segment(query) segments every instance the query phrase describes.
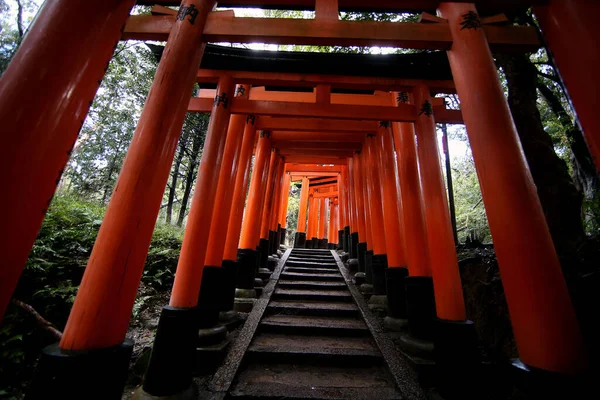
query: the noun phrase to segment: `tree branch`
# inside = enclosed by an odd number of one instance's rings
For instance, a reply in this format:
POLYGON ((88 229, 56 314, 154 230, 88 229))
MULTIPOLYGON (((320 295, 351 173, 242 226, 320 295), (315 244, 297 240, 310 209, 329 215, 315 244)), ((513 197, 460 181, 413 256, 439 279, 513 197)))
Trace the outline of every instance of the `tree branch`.
POLYGON ((537 73, 539 75, 543 77, 551 80, 555 82, 560 84, 561 83, 558 77, 554 75, 544 73, 538 70, 537 73))
POLYGON ((19 37, 19 42, 22 41, 24 34, 23 23, 22 19, 23 7, 20 0, 16 0, 17 2, 17 25, 19 37))
POLYGON ((21 301, 16 299, 12 299, 11 302, 23 310, 30 315, 33 316, 40 326, 43 329, 50 333, 56 340, 60 340, 62 338, 62 334, 52 323, 48 321, 39 314, 32 306, 21 301))

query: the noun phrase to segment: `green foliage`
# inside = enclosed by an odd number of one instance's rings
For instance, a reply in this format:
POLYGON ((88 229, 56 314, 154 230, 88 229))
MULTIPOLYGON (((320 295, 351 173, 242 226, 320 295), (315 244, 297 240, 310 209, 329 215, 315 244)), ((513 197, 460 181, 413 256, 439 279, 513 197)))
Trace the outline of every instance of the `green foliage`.
POLYGON ((452 173, 457 221, 457 226, 459 241, 463 244, 468 238, 471 240, 476 239, 483 243, 491 241, 490 232, 477 176, 474 164, 472 157, 454 158, 452 166, 452 173))
POLYGON ((157 224, 153 235, 151 247, 148 253, 142 279, 146 283, 158 289, 165 290, 170 289, 173 283, 183 237, 183 229, 178 227, 164 224, 157 224))
MULTIPOLYGON (((13 297, 32 306, 35 310, 62 331, 65 325, 105 212, 105 207, 95 202, 65 194, 57 194, 51 204, 13 297)), ((52 343, 55 339, 40 328, 37 322, 29 315, 12 304, 0 326, 0 390, 4 389, 9 393, 21 390, 12 386, 17 382, 21 382, 30 379, 34 364, 42 348, 52 343)), ((153 287, 164 290, 171 287, 182 241, 183 229, 158 223, 155 229, 142 280, 153 287)), ((137 313, 148 299, 142 296, 135 303, 133 314, 137 313)))
POLYGON ((14 55, 36 13, 43 0, 0 0, 0 77, 6 69, 10 61, 14 55))
POLYGON ((65 174, 65 180, 68 188, 88 198, 98 200, 104 203, 109 199, 134 131, 157 67, 156 59, 149 49, 137 42, 120 42, 118 46, 90 110, 75 147, 65 174))
POLYGON ((286 235, 286 239, 288 244, 293 244, 294 235, 297 230, 300 198, 301 188, 297 186, 293 183, 291 183, 290 191, 288 199, 287 220, 286 235))

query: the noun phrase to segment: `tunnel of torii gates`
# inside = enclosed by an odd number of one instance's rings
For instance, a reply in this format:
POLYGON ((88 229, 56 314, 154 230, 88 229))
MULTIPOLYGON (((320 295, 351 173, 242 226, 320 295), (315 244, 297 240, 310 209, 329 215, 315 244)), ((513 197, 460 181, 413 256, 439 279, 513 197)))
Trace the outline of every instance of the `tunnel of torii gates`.
POLYGON ((391 318, 408 318, 425 338, 436 334, 436 348, 452 354, 467 354, 475 345, 473 325, 467 320, 435 134, 435 122, 465 123, 479 178, 522 368, 560 375, 575 375, 586 369, 584 345, 549 232, 490 51, 528 52, 538 49, 543 38, 555 60, 598 166, 600 127, 596 113, 600 88, 596 72, 600 69, 595 23, 600 3, 582 0, 524 0, 445 3, 429 0, 227 0, 218 6, 317 10, 314 20, 237 18, 231 11, 213 11, 216 3, 210 0, 149 0, 136 3, 154 5, 152 15, 129 15, 135 1, 47 0, 0 82, 1 157, 5 194, 0 200, 5 214, 1 227, 0 311, 6 308, 116 43, 121 39, 164 40, 166 45, 60 343, 42 351, 32 395, 68 398, 83 387, 92 388, 99 399, 120 397, 133 345, 125 336, 158 212, 186 111, 210 113, 210 121, 169 305, 162 312, 144 387, 149 394, 165 395, 189 386, 198 329, 211 327, 232 309, 234 300, 254 297, 254 273, 276 249, 285 226, 289 181, 302 181, 301 204, 295 246, 320 247, 328 240, 359 261, 359 274, 370 268, 380 291, 382 274, 386 274, 391 318), (431 53, 381 56, 250 52, 204 45, 208 42, 223 42, 397 47, 437 50, 431 53), (420 23, 340 21, 337 11, 421 12, 420 23), (503 13, 531 4, 545 36, 539 39, 534 28, 510 26, 503 13), (458 93, 462 110, 448 110, 435 94, 458 93), (201 87, 196 97, 189 98, 196 81, 201 87), (250 179, 251 154, 255 162, 250 179), (181 6, 177 12, 164 6, 181 6))

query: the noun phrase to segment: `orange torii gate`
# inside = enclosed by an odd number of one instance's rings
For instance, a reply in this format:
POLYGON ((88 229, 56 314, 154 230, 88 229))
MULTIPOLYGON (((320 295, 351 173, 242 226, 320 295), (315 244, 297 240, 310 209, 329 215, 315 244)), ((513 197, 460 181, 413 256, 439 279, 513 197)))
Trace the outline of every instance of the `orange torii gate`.
POLYGON ((211 332, 219 318, 230 317, 234 293, 231 270, 237 270, 236 294, 252 301, 261 240, 263 252, 282 220, 288 164, 312 164, 313 171, 295 170, 303 179, 301 206, 317 200, 308 193, 309 175, 333 163, 339 181, 337 195, 346 248, 377 295, 382 291, 381 271, 385 271, 391 319, 406 319, 412 336, 433 340, 442 366, 474 351, 474 329, 466 317, 437 148, 435 122, 465 122, 478 172, 522 366, 558 376, 578 374, 586 365, 579 328, 537 195, 526 164, 490 51, 531 51, 540 45, 534 28, 495 25, 499 18, 486 19, 477 13, 508 12, 515 7, 532 5, 580 118, 588 144, 599 167, 597 106, 599 54, 592 38, 600 5, 582 0, 546 0, 450 2, 401 0, 227 0, 218 5, 316 8, 315 20, 247 19, 214 10, 215 0, 144 0, 136 3, 156 5, 153 15, 128 15, 135 1, 101 2, 58 0, 46 3, 0 82, 0 117, 4 123, 1 164, 8 196, 2 196, 2 209, 10 210, 0 230, 4 260, 0 278, 0 311, 6 308, 114 46, 118 38, 168 41, 97 239, 61 342, 43 351, 32 396, 76 397, 93 386, 99 398, 120 398, 133 344, 125 336, 156 218, 186 111, 212 113, 170 304, 163 309, 143 390, 154 396, 169 396, 189 389, 198 328, 211 332), (273 71, 216 70, 213 65, 197 70, 210 41, 359 46, 392 46, 446 51, 453 79, 430 79, 273 71), (422 23, 339 21, 338 10, 423 12, 422 23), (461 99, 461 113, 446 109, 430 96, 455 91, 461 99), (210 97, 188 97, 195 82, 217 84, 210 97), (273 93, 266 86, 315 88, 308 94, 273 93), (256 153, 247 206, 243 213, 252 151, 256 140, 256 153), (332 136, 315 147, 315 133, 332 136), (371 91, 371 94, 341 93, 337 90, 371 91), (361 139, 339 143, 355 133, 361 139), (579 43, 579 52, 571 53, 571 43, 579 43), (178 12, 162 6, 181 5, 178 12))

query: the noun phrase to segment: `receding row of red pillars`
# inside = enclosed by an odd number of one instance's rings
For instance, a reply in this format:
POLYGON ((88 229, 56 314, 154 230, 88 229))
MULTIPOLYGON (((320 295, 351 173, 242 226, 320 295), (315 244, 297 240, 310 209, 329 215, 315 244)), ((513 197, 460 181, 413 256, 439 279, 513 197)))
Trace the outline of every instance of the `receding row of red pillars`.
MULTIPOLYGON (((0 270, 0 309, 3 313, 13 291, 107 63, 134 1, 109 1, 99 4, 75 0, 47 2, 0 82, 0 115, 4 130, 0 169, 5 175, 5 187, 11 195, 2 197, 2 209, 10 210, 0 228, 5 267, 0 270), (51 59, 53 68, 39 68, 51 59)), ((574 373, 585 367, 581 335, 539 202, 523 156, 483 30, 461 26, 464 16, 476 11, 472 4, 440 3, 439 14, 448 20, 454 44, 448 52, 477 169, 521 360, 528 365, 548 371, 574 373)), ((106 382, 123 375, 132 346, 124 340, 127 326, 194 79, 204 49, 202 33, 207 14, 216 4, 211 0, 183 0, 182 7, 194 7, 199 14, 185 14, 175 21, 75 302, 58 350, 95 351, 90 363, 81 356, 67 383, 57 370, 47 384, 66 390, 96 379, 106 382)), ((411 277, 433 277, 437 316, 446 321, 462 321, 465 317, 455 253, 448 239, 450 230, 436 147, 433 118, 423 112, 414 124, 391 124, 398 156, 401 205, 397 212, 405 227, 405 247, 392 256, 401 263, 404 257, 411 277), (420 190, 423 201, 420 211, 415 205, 420 190), (415 127, 419 146, 417 150, 411 130, 415 127), (418 187, 417 163, 423 179, 418 187)), ((593 42, 595 27, 593 16, 600 5, 585 1, 551 0, 548 5, 534 7, 546 38, 574 104, 597 165, 600 132, 597 127, 598 79, 584 74, 600 67, 597 47, 593 42), (580 51, 572 52, 574 43, 580 51)), ((213 184, 220 181, 220 164, 231 119, 225 102, 216 101, 213 110, 171 303, 172 314, 184 314, 197 303, 209 239, 207 227, 212 223, 215 198, 225 190, 213 184)), ((377 137, 367 139, 366 151, 350 159, 343 180, 347 200, 344 219, 373 254, 387 248, 379 211, 370 208, 380 204, 383 215, 394 213, 387 200, 389 192, 378 193, 369 179, 376 169, 377 157, 377 137)), ((251 252, 260 242, 263 217, 250 201, 241 238, 251 252), (254 221, 254 232, 246 231, 250 220, 254 221)), ((251 187, 260 188, 276 173, 267 169, 270 148, 264 136, 257 145, 264 155, 252 179, 251 187)), ((248 167, 236 170, 230 222, 241 216, 238 186, 248 180, 248 167)), ((429 94, 426 88, 416 88, 412 95, 418 109, 427 104, 429 94)), ((218 95, 233 96, 234 83, 226 77, 219 82, 218 95)), ((237 166, 249 162, 248 141, 244 138, 237 166)), ((228 230, 223 254, 229 260, 235 250, 228 230)), ((116 386, 107 383, 98 388, 112 398, 116 386)), ((261 205, 266 189, 251 193, 261 205)), ((51 351, 39 362, 42 369, 55 354, 51 351)), ((379 177, 389 183, 389 175, 379 177)))
MULTIPOLYGON (((481 29, 466 29, 461 24, 469 13, 476 13, 474 5, 441 3, 439 14, 448 20, 453 39, 453 47, 448 53, 480 182, 521 361, 526 365, 553 372, 571 374, 580 372, 586 368, 585 352, 581 334, 531 176, 528 170, 485 36, 481 29)), ((411 97, 419 112, 415 123, 382 123, 376 137, 367 137, 362 151, 348 160, 348 186, 343 186, 342 199, 347 198, 346 220, 350 221, 350 231, 358 237, 357 256, 366 258, 365 266, 376 269, 377 257, 387 256, 388 272, 397 267, 408 267, 408 278, 404 278, 409 324, 414 312, 427 313, 425 298, 434 298, 434 313, 437 317, 435 332, 429 333, 436 343, 436 352, 454 353, 457 343, 473 337, 472 324, 467 320, 440 161, 430 92, 426 86, 416 86, 410 96, 402 95, 396 99, 411 97), (393 154, 386 154, 392 147, 392 135, 397 154, 397 169, 390 171, 389 166, 393 161, 393 154), (373 167, 378 162, 379 176, 373 167), (426 295, 428 290, 434 293, 433 297, 426 295), (402 199, 395 202, 386 199, 402 199)), ((426 334, 426 330, 416 329, 415 336, 426 334)))

